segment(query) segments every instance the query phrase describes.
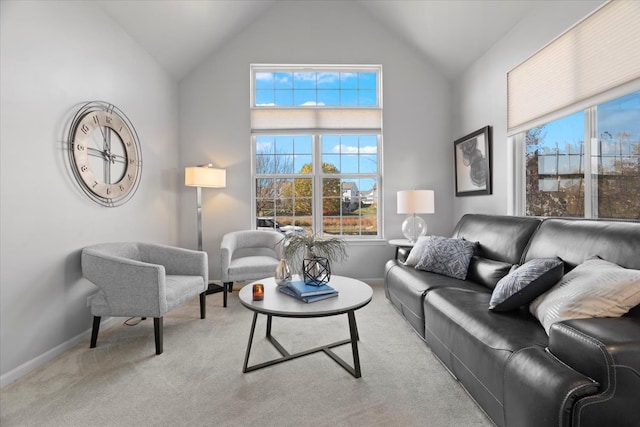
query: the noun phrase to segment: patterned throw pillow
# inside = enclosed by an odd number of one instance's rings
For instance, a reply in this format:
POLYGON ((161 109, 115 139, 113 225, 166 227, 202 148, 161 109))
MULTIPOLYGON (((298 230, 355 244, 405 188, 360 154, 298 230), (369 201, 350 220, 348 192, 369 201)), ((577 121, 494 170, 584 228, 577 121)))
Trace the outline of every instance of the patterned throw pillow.
POLYGON ((421 258, 415 268, 421 270, 437 273, 463 280, 466 278, 469 264, 474 252, 476 244, 462 239, 457 239, 434 236, 428 236, 428 240, 421 258))
POLYGON ((564 264, 559 258, 542 258, 538 259, 534 259, 517 268, 501 279, 497 284, 492 294, 490 302, 489 309, 495 311, 506 311, 513 310, 530 303, 537 297, 552 287, 562 278, 564 270, 564 264))
POLYGON ((409 254, 404 264, 407 266, 415 267, 421 258, 430 236, 420 236, 416 241, 409 254))
POLYGON ((552 323, 570 319, 601 317, 619 317, 626 313, 632 308, 640 304, 640 270, 627 269, 597 257, 593 257, 586 260, 564 276, 557 285, 534 300, 530 306, 530 311, 541 323, 548 334, 552 323))

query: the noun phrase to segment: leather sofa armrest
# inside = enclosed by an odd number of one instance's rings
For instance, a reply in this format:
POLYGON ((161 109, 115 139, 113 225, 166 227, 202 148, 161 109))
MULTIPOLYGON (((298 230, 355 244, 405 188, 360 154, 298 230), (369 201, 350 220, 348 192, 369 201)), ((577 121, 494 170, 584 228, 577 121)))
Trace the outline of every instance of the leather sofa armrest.
POLYGON ((588 426, 613 425, 621 426, 634 425, 640 417, 640 405, 637 404, 640 387, 640 319, 632 317, 613 318, 576 319, 553 324, 550 330, 549 350, 564 363, 599 382, 600 386, 597 394, 578 401, 573 411, 574 425, 583 427, 588 426))
POLYGON ((605 318, 577 319, 556 323, 551 326, 548 346, 550 351, 564 363, 599 382, 604 388, 609 387, 612 380, 611 369, 615 366, 626 366, 640 376, 640 319, 629 317, 605 318))
POLYGON ((586 376, 568 367, 543 349, 539 347, 528 347, 514 353, 509 359, 505 368, 504 381, 504 397, 503 401, 505 421, 506 426, 534 427, 547 426, 571 426, 572 409, 575 401, 583 397, 596 393, 598 384, 586 376))

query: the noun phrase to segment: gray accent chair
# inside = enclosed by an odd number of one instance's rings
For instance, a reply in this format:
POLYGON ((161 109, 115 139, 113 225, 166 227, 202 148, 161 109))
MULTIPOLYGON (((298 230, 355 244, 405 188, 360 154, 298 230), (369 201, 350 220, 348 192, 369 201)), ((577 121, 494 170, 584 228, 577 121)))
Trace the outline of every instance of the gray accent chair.
POLYGON ((284 257, 282 247, 284 234, 276 231, 264 230, 243 230, 228 233, 223 236, 221 244, 221 275, 224 291, 224 306, 227 307, 227 292, 232 292, 234 282, 251 281, 273 276, 276 270, 279 260, 284 257))
POLYGON ((81 257, 82 275, 101 289, 89 298, 92 316, 94 315, 90 349, 96 346, 101 316, 154 318, 154 328, 156 355, 163 353, 163 316, 172 309, 198 295, 200 296, 200 316, 202 320, 206 317, 205 293, 208 282, 208 258, 206 252, 197 251, 155 244, 126 242, 128 243, 107 243, 94 245, 83 248, 81 257))

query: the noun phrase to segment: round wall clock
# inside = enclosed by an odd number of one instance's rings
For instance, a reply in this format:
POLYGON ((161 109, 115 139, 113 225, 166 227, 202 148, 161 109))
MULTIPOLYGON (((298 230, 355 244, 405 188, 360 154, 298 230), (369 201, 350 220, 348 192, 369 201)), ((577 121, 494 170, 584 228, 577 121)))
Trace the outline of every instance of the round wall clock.
POLYGON ((139 140, 135 129, 124 113, 112 104, 100 101, 93 101, 83 105, 74 116, 69 132, 69 158, 74 177, 86 195, 95 202, 103 206, 114 207, 126 203, 134 194, 140 181, 142 168, 142 155, 139 140))

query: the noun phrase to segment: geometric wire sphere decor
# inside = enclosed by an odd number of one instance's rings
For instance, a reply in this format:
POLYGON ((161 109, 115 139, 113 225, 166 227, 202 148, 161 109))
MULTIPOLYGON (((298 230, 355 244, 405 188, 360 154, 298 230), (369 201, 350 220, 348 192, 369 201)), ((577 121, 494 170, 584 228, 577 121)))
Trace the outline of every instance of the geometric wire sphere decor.
POLYGON ((331 275, 329 259, 322 257, 315 257, 311 258, 303 258, 303 279, 306 284, 318 286, 329 282, 331 275))

